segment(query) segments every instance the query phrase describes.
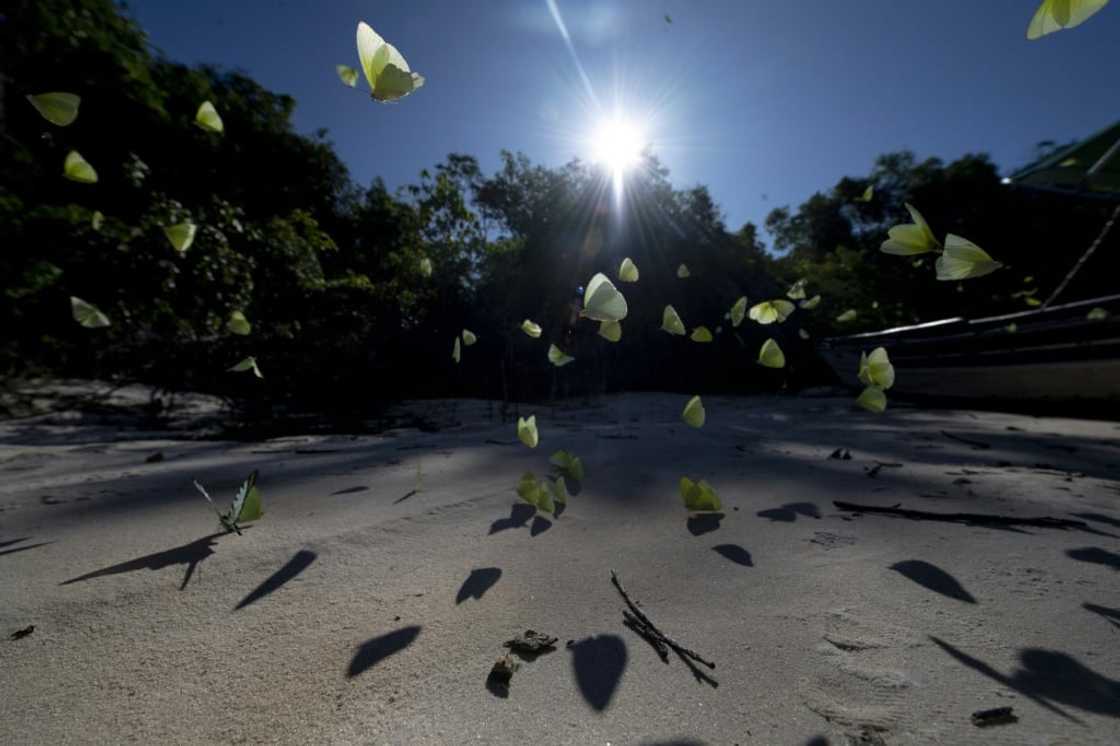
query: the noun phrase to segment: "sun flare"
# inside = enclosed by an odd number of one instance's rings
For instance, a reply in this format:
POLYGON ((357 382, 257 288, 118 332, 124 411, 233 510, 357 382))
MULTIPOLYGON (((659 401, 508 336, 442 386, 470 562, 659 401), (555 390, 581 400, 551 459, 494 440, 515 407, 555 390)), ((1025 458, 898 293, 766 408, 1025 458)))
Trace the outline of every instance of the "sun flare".
POLYGON ((645 144, 642 130, 632 122, 624 118, 617 117, 602 121, 595 130, 591 140, 592 158, 594 162, 602 164, 617 178, 638 163, 645 144))

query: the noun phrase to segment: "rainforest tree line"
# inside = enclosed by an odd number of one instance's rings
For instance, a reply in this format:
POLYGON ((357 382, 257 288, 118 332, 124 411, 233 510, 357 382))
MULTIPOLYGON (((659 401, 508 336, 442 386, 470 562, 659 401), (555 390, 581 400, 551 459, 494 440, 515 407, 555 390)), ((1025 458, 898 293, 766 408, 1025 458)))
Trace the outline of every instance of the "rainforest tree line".
MULTIPOLYGON (((470 155, 451 154, 399 191, 354 183, 324 132, 304 136, 291 127, 296 100, 266 89, 242 73, 181 65, 157 55, 128 13, 108 0, 17 0, 0 25, 0 376, 46 374, 145 381, 168 389, 209 391, 259 405, 351 409, 398 397, 483 396, 515 400, 631 389, 740 392, 797 387, 829 378, 812 347, 820 337, 948 317, 1013 311, 1046 296, 1100 228, 1107 214, 1099 204, 1005 187, 994 163, 980 153, 948 163, 903 152, 882 155, 866 175, 843 179, 794 208, 775 209, 766 220, 769 248, 757 226, 728 227, 706 188, 676 189, 652 152, 628 180, 626 198, 619 210, 607 174, 579 160, 553 169, 504 152, 499 170, 487 175, 470 155), (964 234, 1009 266, 979 283, 938 282, 929 264, 878 252, 888 227, 908 220, 903 203, 914 203, 938 231, 964 234), (619 344, 597 337, 595 324, 578 319, 581 286, 597 271, 613 277, 627 255, 640 267, 641 281, 624 287, 631 309, 619 344), (781 296, 802 277, 824 300, 814 311, 799 310, 781 326, 732 328, 723 315, 742 294, 752 303, 781 296), (47 126, 25 96, 59 89, 82 96, 80 123, 64 129, 47 126), (662 308, 671 302, 689 326, 723 327, 712 344, 699 344, 658 331, 662 308), (61 178, 63 157, 75 148, 99 170, 97 185, 78 184, 61 178), (84 329, 71 318, 71 295, 93 302, 114 321, 106 329, 84 329), (216 138, 191 124, 203 100, 213 101, 225 122, 225 135, 216 138), (199 227, 191 249, 176 253, 161 229, 187 218, 199 227), (764 338, 777 337, 790 362, 783 372, 754 364, 764 338), (479 337, 457 365, 451 358, 452 341, 466 326, 479 337), (257 357, 265 378, 228 373, 229 366, 249 354, 257 357), (254 328, 249 336, 230 335, 225 324, 233 310, 243 310, 254 328), (558 370, 545 357, 550 342, 577 359, 558 370), (540 340, 518 331, 526 317, 542 326, 540 340), (856 199, 871 185, 875 195, 868 203, 856 199), (847 310, 857 311, 854 321, 835 321, 847 310), (676 277, 683 261, 691 277, 676 277)), ((1070 290, 1071 299, 1108 291, 1116 260, 1107 257, 1070 290)))

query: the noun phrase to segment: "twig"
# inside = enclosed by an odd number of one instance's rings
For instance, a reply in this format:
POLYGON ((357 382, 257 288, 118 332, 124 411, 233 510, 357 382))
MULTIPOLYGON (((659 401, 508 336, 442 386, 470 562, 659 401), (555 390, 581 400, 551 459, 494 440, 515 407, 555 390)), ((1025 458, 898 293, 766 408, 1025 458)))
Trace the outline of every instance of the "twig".
MULTIPOLYGON (((626 602, 637 624, 631 623, 637 632, 639 626, 646 633, 642 635, 648 639, 655 639, 660 643, 671 648, 681 656, 697 661, 711 669, 715 669, 715 664, 705 659, 693 651, 681 645, 660 631, 629 596, 623 587, 616 573, 611 569, 611 580, 626 602)), ((664 659, 667 655, 663 654, 659 645, 654 644, 664 659)))
POLYGON ((942 435, 948 438, 971 446, 978 449, 985 450, 991 448, 990 444, 980 441, 971 439, 961 436, 955 435, 944 430, 940 430, 942 435))
POLYGON ((834 505, 841 510, 851 512, 874 513, 893 515, 914 520, 926 520, 979 525, 1006 526, 1027 526, 1045 528, 1068 528, 1089 529, 1088 525, 1084 522, 1068 519, 1048 517, 1018 517, 989 514, 955 513, 939 513, 893 507, 882 507, 838 501, 834 501, 834 505))

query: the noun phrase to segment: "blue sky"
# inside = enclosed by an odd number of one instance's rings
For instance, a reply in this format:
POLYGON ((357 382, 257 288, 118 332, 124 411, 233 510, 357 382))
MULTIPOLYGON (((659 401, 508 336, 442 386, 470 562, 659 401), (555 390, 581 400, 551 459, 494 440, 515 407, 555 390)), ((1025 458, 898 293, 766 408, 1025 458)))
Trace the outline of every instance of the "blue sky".
POLYGON ((618 106, 642 125, 677 187, 707 184, 733 230, 748 220, 760 225, 771 208, 800 202, 846 175, 866 175, 876 154, 909 147, 919 155, 951 159, 967 152, 988 151, 1004 171, 1024 164, 1042 139, 1063 141, 1090 134, 1120 117, 1120 5, 1114 4, 1078 28, 1028 43, 1024 34, 1037 0, 556 0, 599 106, 592 101, 544 0, 274 0, 257 2, 132 0, 130 8, 156 48, 178 61, 242 69, 270 89, 296 97, 296 129, 309 133, 324 127, 356 180, 365 185, 379 175, 392 188, 411 181, 450 152, 474 154, 488 171, 496 168, 500 148, 524 152, 537 162, 554 166, 589 154, 587 140, 601 114, 618 106), (426 87, 395 105, 377 105, 364 92, 342 86, 334 73, 337 62, 358 66, 354 39, 357 20, 365 20, 403 52, 413 69, 427 76, 426 87))

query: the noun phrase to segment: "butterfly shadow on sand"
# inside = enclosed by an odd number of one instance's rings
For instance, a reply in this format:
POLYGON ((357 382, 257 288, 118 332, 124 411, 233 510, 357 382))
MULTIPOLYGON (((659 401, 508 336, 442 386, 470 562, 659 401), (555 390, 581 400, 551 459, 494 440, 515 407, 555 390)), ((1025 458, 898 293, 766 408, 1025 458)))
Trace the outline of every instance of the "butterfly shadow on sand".
MULTIPOLYGON (((223 531, 203 537, 187 544, 167 550, 147 555, 95 571, 60 583, 64 585, 90 580, 95 578, 119 574, 145 569, 155 571, 176 565, 186 565, 186 571, 179 589, 184 590, 198 565, 208 557, 214 554, 213 548, 216 544, 216 539, 228 533, 223 531)), ((248 526, 241 529, 246 531, 248 526)))

